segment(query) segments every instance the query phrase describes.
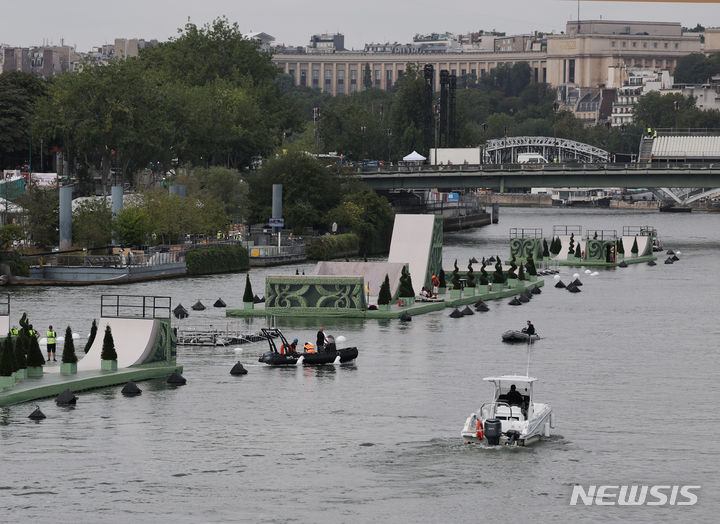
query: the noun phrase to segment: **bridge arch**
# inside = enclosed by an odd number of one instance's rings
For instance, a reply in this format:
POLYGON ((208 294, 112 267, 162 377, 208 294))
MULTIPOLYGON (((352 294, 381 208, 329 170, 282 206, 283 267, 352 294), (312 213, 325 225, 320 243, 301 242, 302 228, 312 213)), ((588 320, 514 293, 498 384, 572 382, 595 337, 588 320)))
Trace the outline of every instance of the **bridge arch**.
POLYGON ((515 136, 488 140, 485 145, 484 152, 484 162, 490 164, 497 164, 518 163, 518 153, 540 153, 549 164, 556 161, 561 163, 566 162, 593 163, 599 162, 606 163, 610 161, 610 154, 606 151, 590 145, 568 139, 539 136, 515 136))

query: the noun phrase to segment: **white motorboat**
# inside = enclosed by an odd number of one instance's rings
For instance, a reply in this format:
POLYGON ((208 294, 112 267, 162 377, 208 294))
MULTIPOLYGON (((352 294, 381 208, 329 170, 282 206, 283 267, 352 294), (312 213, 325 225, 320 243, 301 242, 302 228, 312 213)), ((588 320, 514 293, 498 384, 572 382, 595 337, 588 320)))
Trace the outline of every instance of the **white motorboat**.
POLYGON ((484 403, 477 412, 471 414, 467 419, 461 433, 465 443, 484 443, 490 445, 511 445, 526 446, 539 440, 542 436, 549 437, 554 424, 551 405, 534 401, 533 386, 537 379, 526 375, 506 375, 495 377, 487 377, 483 379, 494 384, 494 393, 491 401, 484 403))

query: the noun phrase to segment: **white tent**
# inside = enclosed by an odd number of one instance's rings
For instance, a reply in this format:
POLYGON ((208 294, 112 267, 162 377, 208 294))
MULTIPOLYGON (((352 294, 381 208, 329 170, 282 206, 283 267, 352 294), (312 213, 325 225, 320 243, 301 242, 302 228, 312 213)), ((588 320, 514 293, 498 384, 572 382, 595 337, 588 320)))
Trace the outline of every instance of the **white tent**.
POLYGON ((426 158, 415 151, 413 151, 413 152, 403 158, 403 161, 422 161, 426 160, 426 158))

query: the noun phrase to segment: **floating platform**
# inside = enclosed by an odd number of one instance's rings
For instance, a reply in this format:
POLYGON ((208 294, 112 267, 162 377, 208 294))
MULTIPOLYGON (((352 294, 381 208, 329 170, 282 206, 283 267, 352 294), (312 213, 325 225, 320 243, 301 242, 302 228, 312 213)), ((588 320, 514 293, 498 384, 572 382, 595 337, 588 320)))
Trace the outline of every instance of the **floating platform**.
POLYGON ((47 372, 41 377, 31 377, 15 384, 11 389, 0 392, 0 407, 43 399, 56 396, 68 388, 74 393, 82 391, 112 386, 123 385, 130 381, 138 382, 158 378, 168 378, 174 371, 183 372, 183 367, 168 363, 167 365, 153 366, 142 366, 120 369, 116 371, 80 371, 74 375, 63 375, 59 373, 47 372))
POLYGON ((399 318, 405 313, 413 316, 471 304, 481 300, 485 301, 500 299, 517 295, 534 287, 543 287, 545 284, 543 278, 536 281, 523 281, 523 284, 514 287, 456 298, 450 298, 451 292, 445 293, 442 297, 444 301, 422 302, 416 302, 407 306, 392 305, 390 310, 344 309, 327 308, 327 312, 316 309, 306 311, 301 308, 274 308, 270 311, 262 307, 255 309, 237 309, 227 308, 226 317, 239 317, 243 318, 272 316, 281 317, 320 317, 382 319, 392 319, 399 318))
MULTIPOLYGON (((101 299, 101 315, 97 325, 97 333, 88 353, 78 360, 76 374, 62 375, 60 362, 44 365, 42 376, 26 378, 0 392, 0 407, 55 396, 68 388, 74 392, 124 384, 131 380, 135 382, 158 378, 168 377, 175 371, 181 372, 183 368, 176 365, 177 338, 170 321, 170 297, 103 295, 101 299), (104 370, 101 355, 106 326, 110 326, 117 354, 116 371, 104 370)), ((0 327, 8 324, 9 318, 9 305, 0 317, 0 327)))

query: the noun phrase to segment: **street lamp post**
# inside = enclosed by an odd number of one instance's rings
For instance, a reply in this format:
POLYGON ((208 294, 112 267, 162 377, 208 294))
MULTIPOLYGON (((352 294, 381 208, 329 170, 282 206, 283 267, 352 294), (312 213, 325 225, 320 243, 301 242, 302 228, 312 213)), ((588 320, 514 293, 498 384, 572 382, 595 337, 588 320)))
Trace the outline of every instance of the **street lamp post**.
POLYGON ((363 158, 360 160, 364 160, 367 155, 366 154, 364 149, 365 135, 367 128, 364 124, 360 127, 361 135, 361 153, 363 158))
POLYGON ((434 105, 435 123, 435 138, 434 136, 435 147, 434 164, 436 168, 437 166, 438 141, 439 127, 439 121, 440 107, 439 103, 434 105))
POLYGON ((388 162, 392 164, 391 149, 392 133, 392 129, 388 128, 387 130, 388 142, 388 162))

